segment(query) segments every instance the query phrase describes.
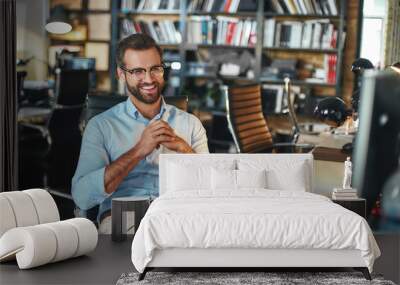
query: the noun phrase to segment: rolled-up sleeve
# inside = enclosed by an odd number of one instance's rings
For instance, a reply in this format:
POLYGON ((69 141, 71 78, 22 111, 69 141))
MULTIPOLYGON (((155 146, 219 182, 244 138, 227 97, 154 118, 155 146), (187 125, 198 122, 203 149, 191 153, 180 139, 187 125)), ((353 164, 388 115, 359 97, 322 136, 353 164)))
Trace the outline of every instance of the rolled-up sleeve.
POLYGON ((104 178, 105 168, 111 162, 105 146, 104 136, 101 130, 99 123, 92 119, 89 122, 84 132, 78 164, 72 182, 72 196, 76 205, 83 210, 89 209, 103 202, 110 194, 105 193, 104 178))
POLYGON ((209 153, 207 138, 206 131, 201 122, 198 118, 192 115, 192 122, 193 126, 192 131, 192 141, 191 146, 194 152, 197 153, 209 153))

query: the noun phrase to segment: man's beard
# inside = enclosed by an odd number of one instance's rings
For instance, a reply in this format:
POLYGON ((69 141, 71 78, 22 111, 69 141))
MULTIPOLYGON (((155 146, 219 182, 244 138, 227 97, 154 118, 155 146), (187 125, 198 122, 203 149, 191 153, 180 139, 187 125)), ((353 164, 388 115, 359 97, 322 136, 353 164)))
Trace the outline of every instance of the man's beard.
POLYGON ((137 99, 141 102, 147 104, 152 104, 156 102, 157 102, 160 97, 161 93, 160 89, 160 84, 157 82, 155 82, 151 84, 142 84, 143 86, 148 85, 155 85, 157 89, 157 94, 156 92, 155 96, 146 96, 141 93, 140 89, 134 86, 128 84, 130 83, 126 82, 126 87, 128 90, 130 94, 131 94, 137 99))

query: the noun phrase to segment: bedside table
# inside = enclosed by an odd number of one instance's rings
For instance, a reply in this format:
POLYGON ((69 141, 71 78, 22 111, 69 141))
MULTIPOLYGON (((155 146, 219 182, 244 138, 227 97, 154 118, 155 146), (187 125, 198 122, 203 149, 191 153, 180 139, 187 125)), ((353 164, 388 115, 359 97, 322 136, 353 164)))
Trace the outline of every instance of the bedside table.
POLYGON ((112 241, 120 242, 127 239, 127 223, 126 216, 124 212, 129 211, 135 211, 135 224, 134 226, 136 231, 150 204, 150 197, 146 196, 133 196, 131 197, 120 197, 112 199, 111 217, 112 221, 112 241))
POLYGON ((345 208, 354 212, 358 214, 364 218, 366 218, 366 200, 361 198, 357 198, 357 199, 348 200, 342 199, 344 200, 336 199, 332 199, 333 202, 338 204, 345 208))

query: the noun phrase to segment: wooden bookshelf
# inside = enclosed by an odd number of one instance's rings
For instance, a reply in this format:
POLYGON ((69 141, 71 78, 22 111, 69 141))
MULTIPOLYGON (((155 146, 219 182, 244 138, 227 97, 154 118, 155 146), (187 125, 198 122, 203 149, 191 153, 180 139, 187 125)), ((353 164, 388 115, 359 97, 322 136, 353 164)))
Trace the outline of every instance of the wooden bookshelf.
MULTIPOLYGON (((49 0, 50 7, 57 4, 64 5, 73 24, 73 28, 71 32, 65 35, 59 36, 49 35, 50 43, 49 51, 56 48, 57 46, 66 48, 73 47, 80 47, 79 55, 83 57, 92 57, 96 52, 87 50, 93 48, 97 45, 102 45, 103 49, 99 49, 98 58, 101 58, 101 63, 99 67, 100 61, 96 61, 96 88, 100 90, 109 90, 112 88, 111 84, 112 72, 116 70, 112 66, 111 46, 113 45, 113 37, 111 32, 114 15, 112 8, 112 1, 106 0, 99 1, 87 0, 64 0, 60 2, 59 0, 49 0), (105 3, 106 8, 98 7, 105 3), (100 51, 105 51, 105 55, 100 51), (93 23, 97 21, 98 25, 93 23), (104 21, 105 18, 109 21, 104 21)), ((49 63, 54 60, 49 58, 49 63)), ((53 54, 49 52, 49 57, 53 54)))
MULTIPOLYGON (((179 24, 174 27, 181 33, 181 43, 160 42, 163 49, 179 52, 181 67, 180 77, 181 82, 185 82, 186 61, 188 60, 188 54, 198 50, 207 50, 220 49, 233 50, 240 53, 246 50, 250 51, 255 57, 253 69, 256 80, 261 83, 282 84, 283 80, 272 80, 262 77, 263 63, 263 58, 267 56, 272 59, 279 58, 285 59, 294 58, 301 60, 308 61, 317 68, 322 68, 325 55, 333 55, 337 57, 336 66, 336 83, 318 82, 309 82, 299 79, 294 79, 293 84, 309 87, 317 91, 317 95, 342 95, 342 81, 343 58, 345 43, 342 41, 346 27, 346 8, 349 6, 345 0, 336 0, 337 15, 310 13, 296 13, 280 12, 269 10, 271 0, 257 1, 254 11, 243 11, 229 12, 223 11, 187 10, 192 0, 170 0, 157 2, 166 4, 162 10, 157 8, 147 9, 158 1, 142 0, 131 1, 132 9, 125 9, 120 5, 129 1, 123 0, 110 0, 110 10, 88 10, 88 0, 82 0, 82 9, 70 9, 70 13, 74 13, 82 17, 92 14, 102 14, 106 13, 111 16, 109 60, 109 74, 111 82, 110 90, 117 91, 117 81, 115 77, 115 53, 117 44, 121 36, 122 22, 126 19, 134 21, 161 21, 166 20, 175 21, 179 24), (264 46, 264 31, 266 19, 274 19, 278 22, 288 21, 303 22, 312 20, 319 21, 327 21, 334 26, 338 33, 336 48, 312 48, 296 47, 264 46), (188 43, 188 21, 193 17, 204 17, 215 20, 219 17, 229 17, 244 21, 251 20, 257 22, 257 40, 254 46, 210 43, 188 43), (180 9, 165 9, 170 3, 180 9), (143 9, 138 10, 134 8, 133 4, 137 6, 143 4, 143 9)), ((107 40, 87 40, 69 41, 53 40, 54 44, 63 44, 84 45, 86 41, 102 43, 107 40)), ((210 81, 215 77, 209 76, 210 81)), ((241 74, 238 78, 244 78, 241 74)))

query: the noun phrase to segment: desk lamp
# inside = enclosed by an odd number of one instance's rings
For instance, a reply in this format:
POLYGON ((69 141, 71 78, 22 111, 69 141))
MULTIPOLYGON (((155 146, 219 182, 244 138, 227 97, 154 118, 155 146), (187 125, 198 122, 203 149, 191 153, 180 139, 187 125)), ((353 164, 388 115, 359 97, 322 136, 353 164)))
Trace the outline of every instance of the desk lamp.
POLYGON ((393 63, 391 66, 390 66, 392 70, 400 74, 400 61, 398 62, 393 63))
POLYGON ((294 94, 292 94, 291 89, 291 81, 289 77, 285 77, 284 79, 285 87, 284 85, 285 94, 287 97, 288 106, 289 112, 289 116, 292 126, 292 139, 291 143, 295 146, 296 146, 304 150, 310 150, 314 148, 316 146, 313 144, 297 144, 297 142, 299 138, 300 133, 300 129, 295 111, 294 106, 294 94))
POLYGON ((354 112, 357 112, 358 110, 359 103, 360 99, 361 79, 362 76, 365 70, 374 68, 373 64, 367 59, 363 58, 358 58, 352 63, 351 70, 354 74, 355 76, 356 82, 352 96, 352 105, 354 112))
POLYGON ((46 22, 45 28, 49 33, 58 34, 64 34, 70 32, 72 29, 72 27, 68 20, 67 13, 63 5, 56 5, 55 7, 51 9, 49 18, 46 22))
MULTIPOLYGON (((356 85, 353 92, 352 97, 352 109, 347 109, 345 102, 341 99, 337 97, 332 97, 326 98, 320 101, 314 110, 314 116, 323 122, 330 126, 334 127, 338 127, 342 125, 346 120, 350 116, 358 111, 360 97, 361 77, 365 70, 374 68, 373 64, 367 59, 363 58, 358 58, 352 63, 351 70, 355 75, 356 81, 356 85)), ((343 146, 342 151, 348 154, 351 154, 353 149, 353 143, 348 143, 343 146)))
POLYGON ((332 127, 338 127, 344 124, 347 118, 347 117, 351 115, 352 111, 347 109, 345 102, 341 99, 337 97, 329 97, 320 101, 314 110, 314 116, 324 123, 332 127))

